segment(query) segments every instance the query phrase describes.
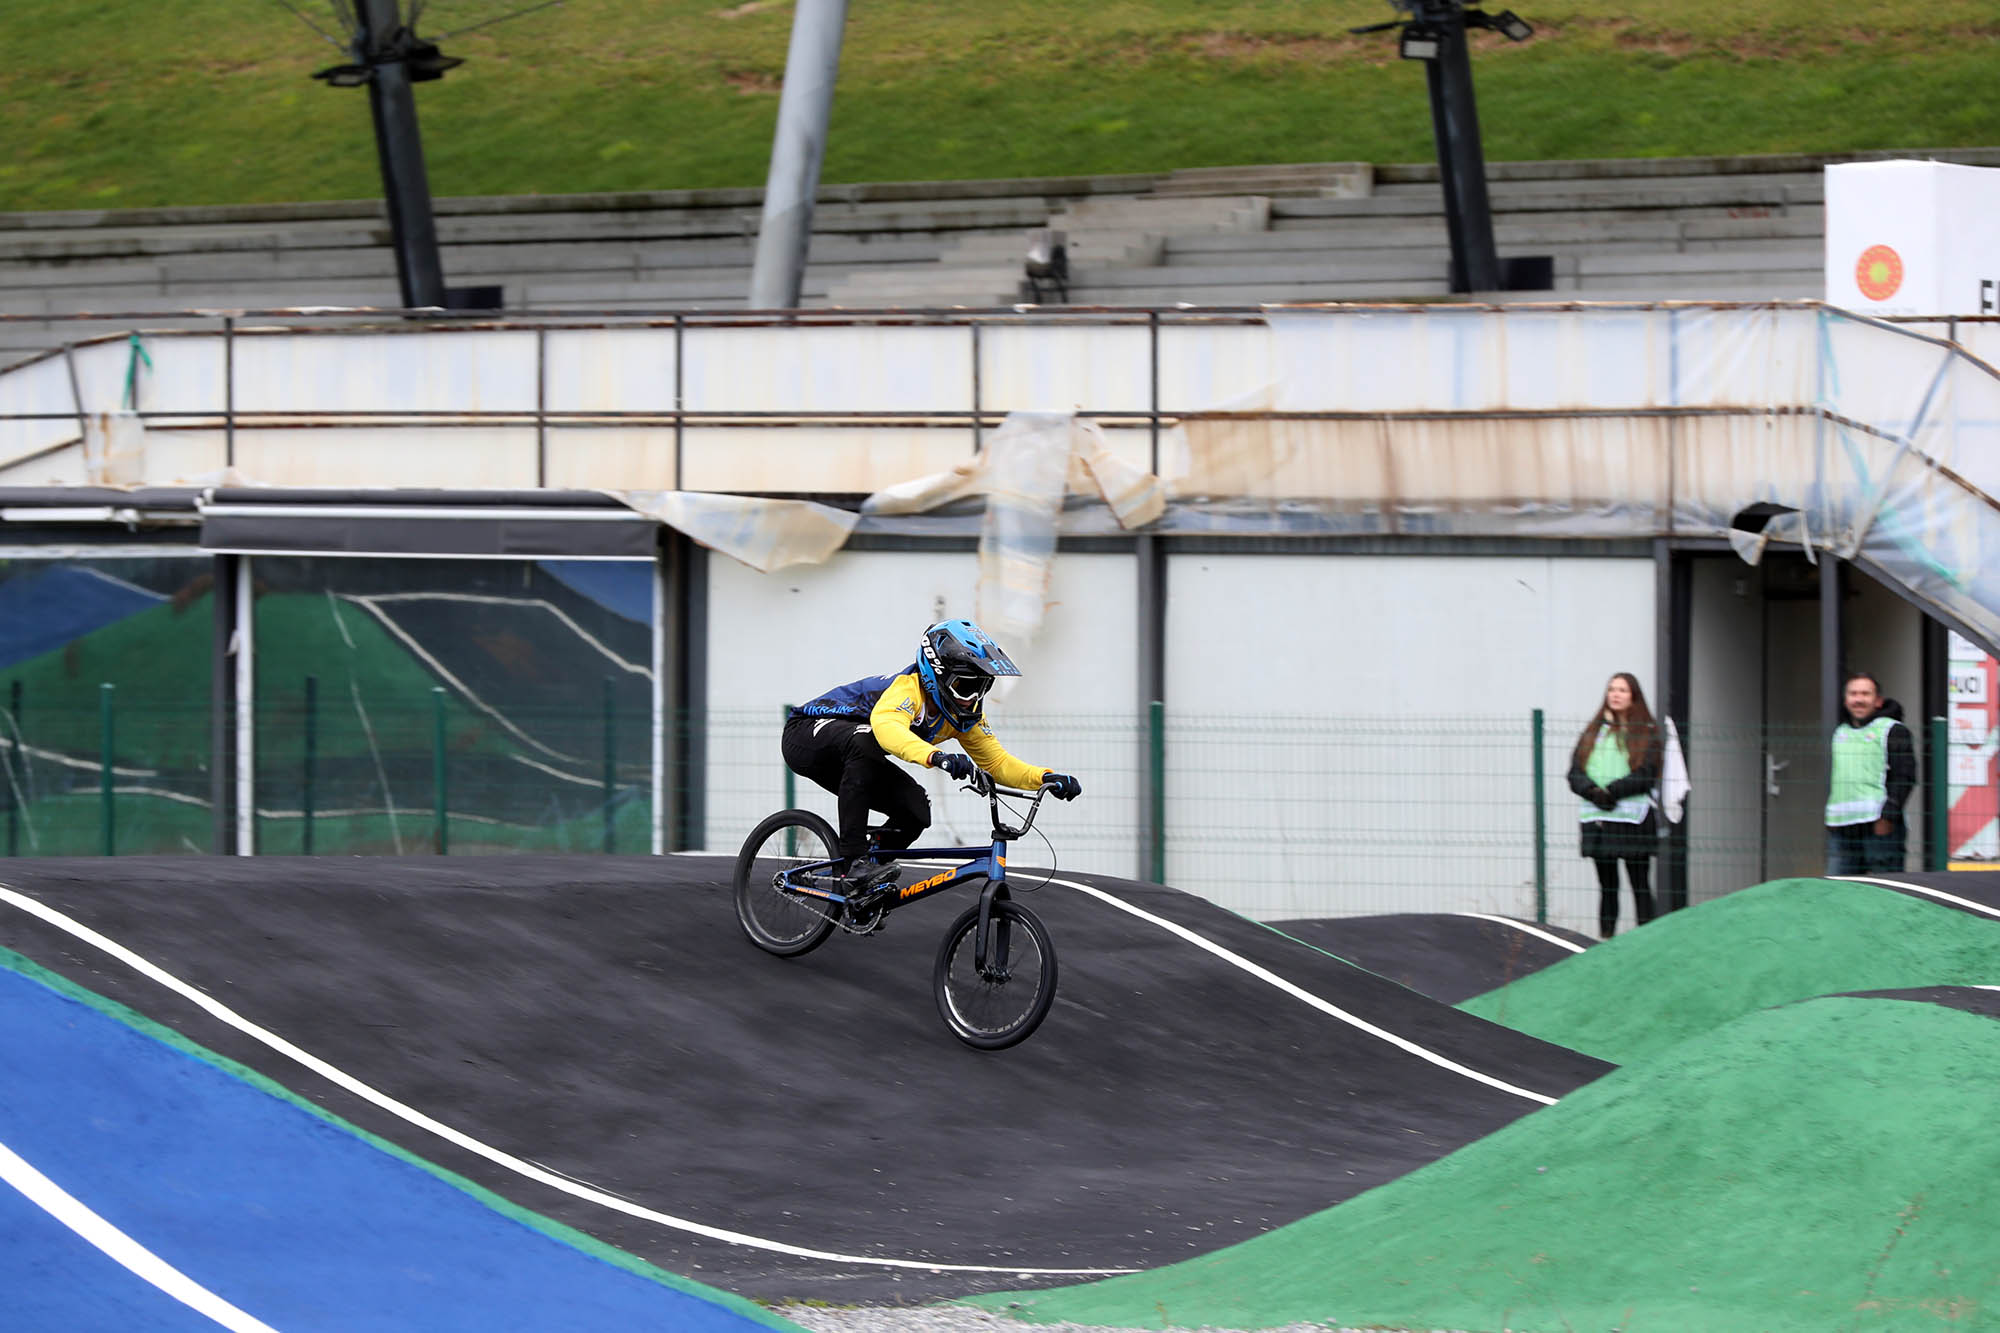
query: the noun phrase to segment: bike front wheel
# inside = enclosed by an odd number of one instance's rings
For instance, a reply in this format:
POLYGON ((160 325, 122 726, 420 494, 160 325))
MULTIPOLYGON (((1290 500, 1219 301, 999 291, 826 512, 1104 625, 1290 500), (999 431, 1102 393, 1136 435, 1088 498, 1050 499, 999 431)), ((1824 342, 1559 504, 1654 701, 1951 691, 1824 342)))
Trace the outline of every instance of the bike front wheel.
POLYGON ((953 1034, 968 1045, 985 1050, 1003 1049, 1018 1043, 1035 1031, 1050 1010, 1056 989, 1057 966, 1051 938, 1041 919, 1028 909, 1007 899, 993 902, 983 967, 976 959, 980 909, 976 903, 957 918, 946 933, 934 966, 934 992, 939 1012, 953 1034))
POLYGON ((782 878, 787 872, 836 858, 836 835, 827 821, 810 811, 784 810, 766 818, 750 834, 739 853, 734 870, 734 900, 739 923, 751 941, 766 952, 783 957, 802 955, 821 944, 834 929, 837 907, 831 901, 786 888, 782 878))

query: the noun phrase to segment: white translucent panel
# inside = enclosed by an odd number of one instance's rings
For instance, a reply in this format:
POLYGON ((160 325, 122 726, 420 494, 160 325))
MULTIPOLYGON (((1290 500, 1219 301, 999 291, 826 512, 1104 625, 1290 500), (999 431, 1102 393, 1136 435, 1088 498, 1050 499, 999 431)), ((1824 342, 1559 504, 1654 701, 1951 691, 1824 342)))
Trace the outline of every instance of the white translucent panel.
POLYGON ((371 411, 534 411, 536 404, 536 336, 533 332, 439 331, 396 334, 302 334, 238 335, 234 356, 235 407, 238 412, 371 411))
POLYGON ((1936 393, 1942 377, 1954 360, 1948 347, 1921 337, 1888 335, 1877 326, 1834 316, 1825 322, 1821 339, 1820 378, 1816 397, 1842 418, 1867 423, 1871 428, 1901 439, 1912 431, 1920 415, 1938 411, 1936 393))
POLYGON ((1989 366, 2000 370, 2000 319, 1990 319, 1985 321, 1959 321, 1956 325, 1956 340, 1968 352, 1989 366))
POLYGON ((545 483, 552 489, 587 489, 658 490, 679 489, 675 433, 671 426, 633 427, 564 427, 551 425, 546 432, 545 483))
POLYGON ((1664 319, 1649 311, 1602 310, 1586 323, 1555 310, 1507 312, 1480 322, 1487 334, 1477 355, 1502 367, 1504 406, 1516 410, 1601 409, 1606 406, 1650 408, 1663 400, 1670 332, 1664 319))
POLYGON ((684 397, 688 411, 968 411, 973 407, 971 333, 964 327, 890 326, 787 327, 693 327, 684 331, 684 397))
POLYGON ((1150 334, 1146 327, 1015 326, 999 325, 983 328, 980 335, 980 404, 987 411, 1148 411, 1151 403, 1150 334))
POLYGON ((595 410, 669 412, 675 407, 675 347, 670 329, 594 329, 590 330, 551 330, 544 334, 545 408, 551 413, 595 410))
POLYGON ((872 427, 689 427, 682 446, 683 489, 734 490, 757 492, 867 494, 890 485, 946 471, 974 457, 973 435, 969 428, 872 427))
POLYGON ((137 410, 148 413, 220 413, 226 408, 223 340, 212 334, 150 334, 141 332, 137 362, 130 341, 100 342, 74 351, 78 389, 84 403, 96 411, 120 410, 135 398, 137 410))
POLYGON ((0 469, 63 441, 79 438, 81 430, 67 362, 60 354, 0 373, 0 469))
POLYGON ((151 484, 171 486, 204 486, 224 484, 229 480, 226 472, 230 450, 226 432, 219 429, 179 430, 148 429, 145 434, 146 472, 151 484))
POLYGON ((417 427, 411 426, 302 431, 239 428, 236 433, 236 468, 247 484, 304 487, 429 488, 496 490, 536 488, 535 434, 532 427, 417 427))
POLYGON ((1162 411, 1177 412, 1224 409, 1237 405, 1249 405, 1271 393, 1280 375, 1278 344, 1271 328, 1263 324, 1222 323, 1189 325, 1164 323, 1159 331, 1160 401, 1162 411))
POLYGON ((75 444, 52 452, 33 456, 8 464, 0 464, 0 485, 13 487, 78 486, 93 484, 87 474, 83 451, 75 444))

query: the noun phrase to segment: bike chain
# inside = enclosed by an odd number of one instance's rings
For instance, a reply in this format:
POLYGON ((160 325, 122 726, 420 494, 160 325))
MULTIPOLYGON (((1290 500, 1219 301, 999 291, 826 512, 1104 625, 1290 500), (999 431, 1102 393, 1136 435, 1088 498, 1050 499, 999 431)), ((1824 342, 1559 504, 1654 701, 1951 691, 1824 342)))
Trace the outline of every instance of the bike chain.
POLYGON ((834 925, 846 933, 857 935, 866 935, 881 929, 885 923, 887 912, 886 907, 871 912, 858 922, 851 920, 837 908, 832 911, 822 910, 809 895, 788 893, 774 883, 770 887, 772 892, 793 902, 834 925))

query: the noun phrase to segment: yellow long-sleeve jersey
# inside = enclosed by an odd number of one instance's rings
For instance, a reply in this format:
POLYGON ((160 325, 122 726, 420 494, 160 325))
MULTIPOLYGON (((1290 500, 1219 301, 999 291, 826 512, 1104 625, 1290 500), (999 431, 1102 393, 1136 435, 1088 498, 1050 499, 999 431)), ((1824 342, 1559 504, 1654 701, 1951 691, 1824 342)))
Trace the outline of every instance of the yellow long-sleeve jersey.
POLYGON ((961 731, 936 712, 928 709, 918 675, 912 671, 894 677, 875 701, 869 715, 871 733, 885 751, 914 764, 927 767, 940 742, 956 739, 977 765, 1003 786, 1034 791, 1051 771, 1014 757, 998 740, 982 716, 969 730, 961 731))

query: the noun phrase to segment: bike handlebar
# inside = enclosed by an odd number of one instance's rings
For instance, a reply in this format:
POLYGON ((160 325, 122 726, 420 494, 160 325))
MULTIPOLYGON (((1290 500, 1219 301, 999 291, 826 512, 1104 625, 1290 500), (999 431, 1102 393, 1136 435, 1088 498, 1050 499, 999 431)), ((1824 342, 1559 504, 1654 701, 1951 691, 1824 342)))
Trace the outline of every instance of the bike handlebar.
POLYGON ((977 770, 972 779, 957 785, 987 797, 995 837, 1011 840, 1025 835, 1033 826, 1043 799, 1050 794, 1051 788, 1043 786, 1032 791, 999 785, 991 776, 982 770, 977 770), (1031 800, 1022 822, 1017 828, 1001 823, 999 811, 999 797, 1003 795, 1031 800))

